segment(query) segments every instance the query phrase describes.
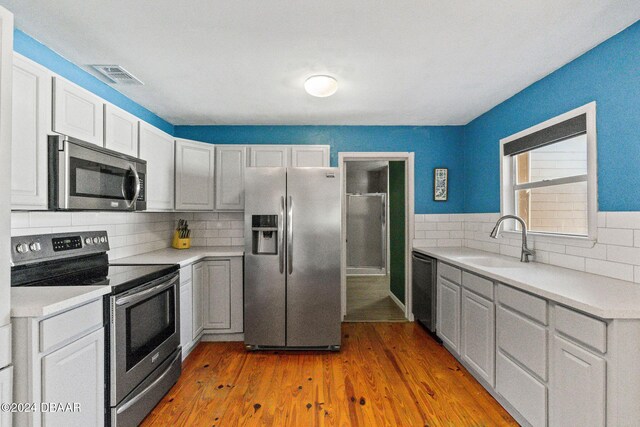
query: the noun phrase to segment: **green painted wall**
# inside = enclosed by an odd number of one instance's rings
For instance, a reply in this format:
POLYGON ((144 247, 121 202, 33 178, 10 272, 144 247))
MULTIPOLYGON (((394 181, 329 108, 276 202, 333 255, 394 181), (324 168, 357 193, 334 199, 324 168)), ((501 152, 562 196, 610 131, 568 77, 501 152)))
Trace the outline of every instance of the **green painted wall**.
POLYGON ((389 161, 389 205, 390 211, 389 216, 390 238, 390 288, 392 293, 403 303, 405 302, 405 223, 406 219, 405 206, 405 161, 389 161))

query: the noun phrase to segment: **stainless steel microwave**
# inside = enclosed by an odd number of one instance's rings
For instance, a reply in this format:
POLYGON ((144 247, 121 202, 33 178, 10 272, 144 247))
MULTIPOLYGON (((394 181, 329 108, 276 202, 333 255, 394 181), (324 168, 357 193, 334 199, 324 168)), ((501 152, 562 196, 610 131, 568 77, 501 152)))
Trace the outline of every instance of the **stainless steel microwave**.
POLYGON ((110 150, 63 135, 48 136, 49 209, 56 210, 113 210, 130 211, 146 209, 146 161, 110 150))

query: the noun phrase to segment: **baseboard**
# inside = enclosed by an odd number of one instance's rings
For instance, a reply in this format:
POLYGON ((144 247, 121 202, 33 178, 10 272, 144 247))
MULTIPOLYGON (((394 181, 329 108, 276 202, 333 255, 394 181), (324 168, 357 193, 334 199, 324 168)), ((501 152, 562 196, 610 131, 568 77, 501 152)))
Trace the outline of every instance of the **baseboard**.
POLYGON ((388 293, 392 300, 402 309, 403 313, 405 312, 405 305, 393 294, 391 290, 389 290, 388 293))
POLYGON ((208 333, 205 331, 201 339, 202 342, 244 342, 244 333, 229 333, 225 334, 215 333, 208 333))

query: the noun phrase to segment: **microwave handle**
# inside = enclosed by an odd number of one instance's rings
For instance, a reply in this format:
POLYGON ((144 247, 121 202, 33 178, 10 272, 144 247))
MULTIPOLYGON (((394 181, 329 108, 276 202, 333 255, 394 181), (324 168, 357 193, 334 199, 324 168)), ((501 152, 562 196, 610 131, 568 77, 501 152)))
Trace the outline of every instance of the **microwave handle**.
MULTIPOLYGON (((133 165, 129 165, 129 168, 133 174, 135 179, 135 190, 134 195, 131 201, 125 200, 126 205, 127 203, 127 208, 131 208, 134 205, 138 198, 141 189, 141 185, 139 176, 136 169, 133 165)), ((127 179, 123 179, 122 189, 123 191, 123 195, 125 194, 124 187, 126 180, 127 179)))

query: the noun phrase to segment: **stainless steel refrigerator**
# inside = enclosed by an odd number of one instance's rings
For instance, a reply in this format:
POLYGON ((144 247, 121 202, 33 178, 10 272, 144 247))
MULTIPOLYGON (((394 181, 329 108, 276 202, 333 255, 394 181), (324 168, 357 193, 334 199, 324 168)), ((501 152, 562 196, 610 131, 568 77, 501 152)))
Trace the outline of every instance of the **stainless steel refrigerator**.
POLYGON ((245 318, 245 346, 251 350, 277 348, 300 349, 306 348, 339 350, 341 334, 340 267, 341 238, 340 185, 338 168, 246 168, 245 175, 245 290, 244 296, 245 318))

